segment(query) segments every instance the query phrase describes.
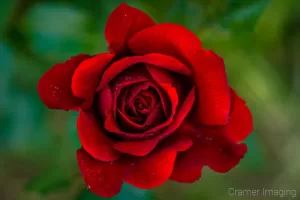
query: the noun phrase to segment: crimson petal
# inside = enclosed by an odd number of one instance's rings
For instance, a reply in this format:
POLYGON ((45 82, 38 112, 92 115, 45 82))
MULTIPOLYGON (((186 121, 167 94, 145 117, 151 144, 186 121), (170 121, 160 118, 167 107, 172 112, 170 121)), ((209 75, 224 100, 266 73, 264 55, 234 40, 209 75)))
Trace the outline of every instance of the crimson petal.
POLYGON ((194 117, 201 123, 207 125, 222 125, 228 122, 230 107, 230 92, 228 84, 223 60, 211 51, 206 51, 201 47, 201 43, 195 35, 184 27, 179 25, 166 23, 164 24, 160 24, 144 29, 133 36, 128 43, 129 47, 134 54, 141 55, 152 53, 158 53, 172 56, 179 59, 187 64, 191 69, 194 76, 194 80, 198 96, 195 111, 196 116, 194 117))
MULTIPOLYGON (((164 124, 168 123, 169 122, 171 123, 169 127, 161 133, 153 138, 143 141, 148 144, 151 144, 142 152, 140 152, 139 148, 135 148, 139 143, 141 141, 127 141, 115 142, 114 147, 118 150, 122 152, 129 153, 133 155, 142 155, 140 156, 146 155, 152 151, 155 148, 159 141, 170 135, 172 133, 174 133, 188 114, 193 105, 195 98, 195 88, 193 88, 188 95, 185 100, 182 107, 179 110, 177 114, 173 120, 173 116, 167 120, 164 124)), ((156 129, 157 127, 153 128, 156 129)))
POLYGON ((78 98, 73 95, 71 88, 71 82, 74 72, 80 63, 91 56, 82 54, 81 54, 73 57, 69 60, 64 63, 56 64, 44 74, 38 83, 38 92, 43 103, 47 106, 52 109, 76 110, 81 106, 82 101, 78 98))
POLYGON ((187 123, 182 124, 178 131, 180 133, 187 133, 195 136, 193 139, 193 146, 182 154, 180 159, 190 168, 205 166, 207 166, 217 172, 223 173, 227 172, 238 164, 243 157, 247 150, 246 144, 238 144, 234 143, 223 135, 221 134, 211 134, 201 130, 195 128, 186 122, 187 123))
POLYGON ((86 100, 86 101, 84 105, 85 108, 89 108, 93 102, 95 92, 100 79, 103 72, 108 63, 112 60, 113 56, 112 54, 99 54, 87 60, 86 60, 79 65, 74 74, 72 80, 72 90, 75 96, 86 100))
POLYGON ((97 106, 99 113, 100 117, 101 115, 102 119, 105 119, 107 117, 108 113, 110 113, 112 112, 113 102, 112 92, 109 86, 106 87, 106 88, 98 93, 97 102, 97 106))
POLYGON ((126 95, 128 88, 125 88, 125 87, 135 83, 150 81, 152 80, 151 77, 147 71, 144 67, 136 66, 134 66, 124 71, 111 82, 110 83, 112 90, 114 103, 113 104, 113 112, 114 116, 116 116, 117 104, 117 100, 119 98, 123 98, 118 100, 120 100, 121 107, 120 107, 123 113, 124 111, 126 95), (124 94, 119 94, 122 93, 124 94))
POLYGON ((102 197, 108 198, 113 196, 119 193, 121 189, 123 183, 122 178, 124 171, 124 164, 120 162, 104 163, 100 161, 94 159, 90 156, 83 149, 77 150, 77 156, 78 164, 84 180, 90 190, 96 194, 102 197))
POLYGON ((182 165, 182 162, 178 161, 177 160, 178 159, 177 157, 175 164, 174 168, 171 175, 169 179, 175 181, 183 183, 192 183, 200 179, 200 178, 202 174, 202 166, 196 167, 191 167, 182 165))
POLYGON ((231 139, 236 142, 238 142, 242 141, 247 138, 248 135, 252 132, 253 128, 253 122, 251 113, 249 109, 245 103, 237 94, 234 90, 231 90, 232 108, 229 123, 224 126, 223 130, 222 130, 225 135, 231 139))
POLYGON ((189 76, 191 76, 191 71, 182 63, 174 58, 173 57, 160 54, 146 54, 148 55, 138 56, 126 57, 114 63, 107 69, 103 75, 103 76, 97 90, 101 90, 102 89, 113 79, 120 73, 127 69, 133 65, 139 63, 145 63, 169 70, 175 72, 183 74, 189 76))
POLYGON ((91 113, 84 112, 80 112, 77 122, 78 135, 81 143, 84 149, 94 158, 99 160, 108 162, 113 161, 119 158, 120 154, 119 152, 112 148, 114 142, 110 140, 105 134, 101 128, 96 120, 94 115, 91 113))
POLYGON ((115 53, 121 51, 125 44, 134 34, 143 29, 152 26, 156 24, 147 14, 142 11, 122 3, 111 13, 108 19, 105 29, 105 37, 109 45, 109 50, 115 53))
POLYGON ((126 172, 123 179, 126 182, 136 187, 143 189, 150 189, 158 186, 162 184, 167 181, 172 172, 176 155, 176 151, 161 150, 135 160, 129 167, 126 172))
POLYGON ((130 154, 136 156, 144 156, 148 154, 154 149, 157 144, 157 140, 153 139, 145 139, 147 140, 133 141, 121 142, 117 142, 114 144, 114 148, 121 152, 130 154))
POLYGON ((182 106, 179 110, 177 114, 174 118, 174 119, 171 124, 162 134, 163 138, 164 137, 175 131, 181 124, 188 115, 193 106, 195 99, 195 88, 194 86, 186 98, 182 106))
MULTIPOLYGON (((164 183, 170 176, 172 172, 174 165, 174 160, 175 162, 177 152, 184 151, 191 147, 193 141, 189 137, 181 135, 173 135, 166 143, 162 144, 158 150, 144 157, 136 158, 129 167, 126 172, 123 180, 130 184, 131 184, 139 188, 148 189, 156 187, 164 183)), ((143 143, 139 144, 142 148, 143 143)), ((154 141, 151 138, 150 141, 154 141)), ((148 142, 149 145, 149 139, 148 142)))

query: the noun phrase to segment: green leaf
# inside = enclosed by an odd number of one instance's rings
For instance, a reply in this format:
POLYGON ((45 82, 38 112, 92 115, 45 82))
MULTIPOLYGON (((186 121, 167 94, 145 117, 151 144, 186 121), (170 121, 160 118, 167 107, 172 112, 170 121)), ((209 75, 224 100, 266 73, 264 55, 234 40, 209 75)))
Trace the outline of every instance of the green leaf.
POLYGON ((27 191, 36 192, 42 195, 45 195, 52 192, 64 191, 66 189, 71 185, 71 177, 67 175, 66 171, 62 168, 49 168, 49 169, 45 171, 41 174, 40 175, 33 178, 24 186, 27 191))

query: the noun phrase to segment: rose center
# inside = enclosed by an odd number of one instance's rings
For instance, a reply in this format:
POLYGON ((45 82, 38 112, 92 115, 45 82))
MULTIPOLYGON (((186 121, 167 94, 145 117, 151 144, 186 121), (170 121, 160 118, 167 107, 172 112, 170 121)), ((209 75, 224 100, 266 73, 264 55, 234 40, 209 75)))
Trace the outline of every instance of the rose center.
POLYGON ((135 99, 134 105, 136 109, 136 110, 141 111, 149 108, 149 106, 151 102, 147 101, 146 98, 140 97, 139 97, 135 99))

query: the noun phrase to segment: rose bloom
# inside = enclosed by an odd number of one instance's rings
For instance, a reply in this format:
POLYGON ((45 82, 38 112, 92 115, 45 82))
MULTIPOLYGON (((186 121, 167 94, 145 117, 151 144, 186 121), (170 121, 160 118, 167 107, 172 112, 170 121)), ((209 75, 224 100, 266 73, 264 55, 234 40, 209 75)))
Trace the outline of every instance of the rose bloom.
POLYGON ((82 54, 73 57, 64 63, 56 64, 43 75, 38 84, 38 91, 41 99, 45 105, 52 109, 74 110, 79 112, 77 123, 78 134, 82 147, 77 152, 78 164, 84 180, 90 190, 101 197, 110 197, 120 193, 123 181, 139 188, 148 189, 157 187, 169 180, 185 183, 191 183, 196 181, 201 177, 202 168, 206 166, 217 172, 224 173, 235 167, 244 156, 247 150, 246 144, 240 142, 244 140, 253 129, 251 114, 245 103, 228 84, 223 59, 211 51, 203 48, 199 39, 190 31, 180 25, 168 23, 157 24, 145 13, 123 3, 110 14, 105 29, 105 37, 108 43, 109 53, 101 53, 93 56, 82 54))

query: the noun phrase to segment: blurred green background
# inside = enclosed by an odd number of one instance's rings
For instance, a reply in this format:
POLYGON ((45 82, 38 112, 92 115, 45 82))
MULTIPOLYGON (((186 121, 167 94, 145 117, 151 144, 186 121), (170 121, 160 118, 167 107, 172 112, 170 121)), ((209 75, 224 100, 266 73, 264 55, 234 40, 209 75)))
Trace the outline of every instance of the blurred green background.
MULTIPOLYGON (((169 22, 182 24, 194 32, 202 41, 205 48, 213 50, 224 58, 230 83, 247 102, 253 114, 255 130, 246 141, 250 150, 238 167, 225 174, 218 174, 208 169, 204 169, 201 180, 193 184, 181 184, 174 182, 168 182, 155 190, 139 190, 125 184, 121 193, 112 199, 117 200, 133 200, 138 199, 145 200, 186 199, 190 200, 263 199, 275 199, 281 197, 269 196, 229 196, 228 188, 247 189, 281 189, 298 190, 300 186, 300 140, 299 136, 300 126, 300 5, 299 0, 132 0, 125 1, 111 0, 3 0, 0 7, 0 159, 0 200, 97 200, 102 198, 93 195, 84 185, 77 166, 75 151, 80 147, 75 126, 77 113, 47 109, 40 101, 36 88, 37 82, 44 72, 57 62, 61 62, 78 53, 92 54, 106 51, 107 45, 104 38, 104 28, 108 15, 119 3, 124 2, 145 11, 158 22, 169 22)), ((290 195, 283 199, 293 199, 290 195)))

